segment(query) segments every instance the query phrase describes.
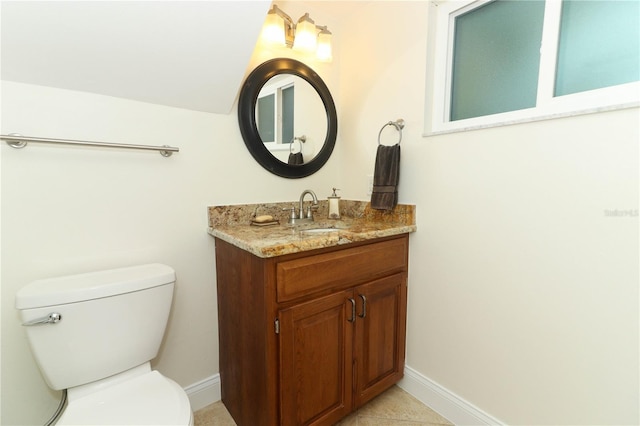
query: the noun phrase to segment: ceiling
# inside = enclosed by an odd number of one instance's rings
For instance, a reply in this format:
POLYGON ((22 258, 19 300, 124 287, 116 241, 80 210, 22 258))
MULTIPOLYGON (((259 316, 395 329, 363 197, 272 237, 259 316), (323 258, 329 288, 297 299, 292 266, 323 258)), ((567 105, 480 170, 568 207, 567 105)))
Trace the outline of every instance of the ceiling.
POLYGON ((270 4, 269 0, 251 0, 233 1, 212 0, 208 1, 1 1, 1 76, 3 80, 95 93, 199 111, 227 114, 231 110, 270 4))

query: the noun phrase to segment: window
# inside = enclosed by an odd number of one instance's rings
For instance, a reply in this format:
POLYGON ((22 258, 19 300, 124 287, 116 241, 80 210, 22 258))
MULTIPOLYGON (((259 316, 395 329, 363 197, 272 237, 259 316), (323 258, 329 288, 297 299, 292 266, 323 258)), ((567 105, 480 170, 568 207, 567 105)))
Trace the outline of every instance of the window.
POLYGON ((265 84, 259 93, 256 105, 256 122, 261 139, 270 150, 286 149, 288 150, 294 134, 294 117, 295 87, 291 77, 286 75, 275 77, 265 84))
POLYGON ((267 143, 270 142, 275 142, 276 138, 275 134, 276 132, 276 124, 277 118, 276 109, 275 94, 272 93, 267 95, 259 97, 257 101, 257 109, 256 120, 259 134, 263 142, 267 143))
POLYGON ((292 84, 289 86, 281 89, 282 97, 282 136, 281 143, 289 144, 293 141, 294 135, 294 115, 295 111, 294 104, 294 85, 292 84))
POLYGON ((430 8, 428 57, 431 65, 427 77, 427 104, 425 120, 427 134, 469 129, 640 105, 640 2, 636 0, 607 1, 557 0, 432 1, 430 8))
POLYGON ((559 96, 637 81, 640 67, 639 51, 640 35, 638 20, 640 19, 640 4, 637 0, 629 1, 573 1, 563 1, 558 51, 555 96, 559 96))

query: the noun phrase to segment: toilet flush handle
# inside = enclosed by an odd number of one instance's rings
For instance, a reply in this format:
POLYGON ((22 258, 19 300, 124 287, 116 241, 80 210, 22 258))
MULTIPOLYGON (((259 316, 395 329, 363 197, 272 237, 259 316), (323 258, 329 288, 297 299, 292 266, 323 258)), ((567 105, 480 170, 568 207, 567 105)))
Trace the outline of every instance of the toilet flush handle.
POLYGON ((32 320, 29 321, 22 324, 24 326, 30 326, 48 324, 54 324, 62 320, 62 316, 61 314, 56 312, 51 312, 48 316, 39 318, 32 320))

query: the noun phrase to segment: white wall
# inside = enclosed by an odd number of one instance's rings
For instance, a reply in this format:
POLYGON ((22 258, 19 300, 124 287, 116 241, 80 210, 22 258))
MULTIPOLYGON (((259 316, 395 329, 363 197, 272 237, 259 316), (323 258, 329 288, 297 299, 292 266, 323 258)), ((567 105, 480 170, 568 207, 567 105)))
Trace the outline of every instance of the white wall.
POLYGON ((213 238, 207 234, 207 205, 296 200, 304 189, 312 187, 323 199, 336 184, 339 153, 318 173, 309 178, 288 180, 268 173, 254 161, 241 139, 235 111, 228 115, 207 114, 109 97, 3 81, 1 132, 47 137, 177 146, 181 151, 167 159, 154 152, 32 144, 19 151, 1 143, 2 192, 2 424, 43 424, 55 409, 60 395, 49 390, 37 370, 13 305, 15 294, 19 288, 35 279, 149 262, 163 262, 175 268, 178 276, 173 308, 163 346, 155 365, 161 372, 186 387, 218 372, 217 321, 213 238))
MULTIPOLYGON (((378 131, 385 122, 404 117, 406 124, 402 146, 400 202, 417 204, 418 232, 411 236, 410 259, 407 365, 501 421, 511 424, 638 424, 639 331, 638 302, 638 217, 606 217, 605 210, 638 209, 638 169, 639 109, 634 109, 425 138, 421 136, 423 123, 428 1, 406 2, 371 2, 344 24, 344 28, 358 28, 341 42, 339 102, 344 144, 342 189, 344 197, 366 199, 366 174, 372 174, 378 131)), ((384 136, 392 141, 393 128, 384 136)))

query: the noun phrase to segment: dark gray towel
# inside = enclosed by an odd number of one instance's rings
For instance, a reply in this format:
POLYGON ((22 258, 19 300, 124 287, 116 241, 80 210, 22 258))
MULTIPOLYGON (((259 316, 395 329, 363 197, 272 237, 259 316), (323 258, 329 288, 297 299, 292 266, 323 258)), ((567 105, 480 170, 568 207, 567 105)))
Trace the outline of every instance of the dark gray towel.
POLYGON ((288 160, 288 164, 291 165, 303 165, 304 161, 303 156, 301 152, 297 152, 299 153, 290 153, 288 160))
POLYGON ((371 207, 375 209, 384 210, 391 210, 398 204, 398 194, 397 187, 399 180, 400 156, 400 144, 390 146, 379 145, 377 151, 374 174, 372 195, 371 200, 371 207))

